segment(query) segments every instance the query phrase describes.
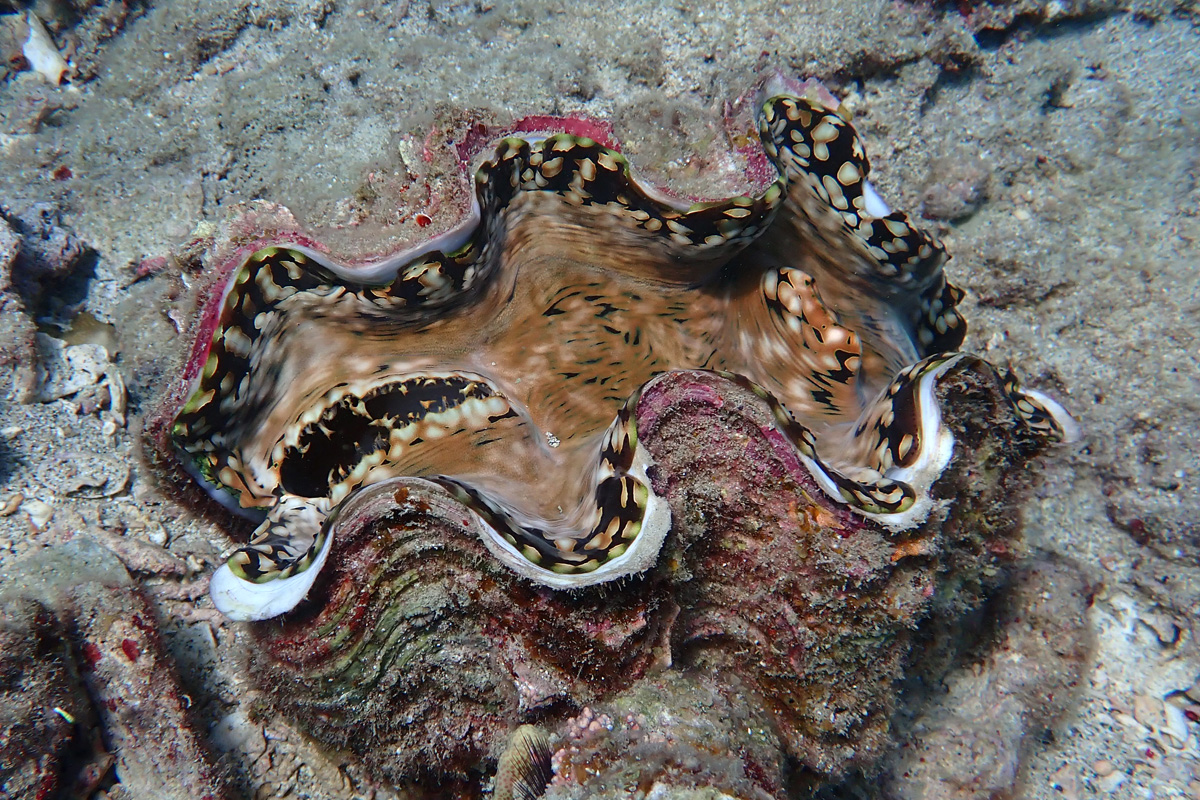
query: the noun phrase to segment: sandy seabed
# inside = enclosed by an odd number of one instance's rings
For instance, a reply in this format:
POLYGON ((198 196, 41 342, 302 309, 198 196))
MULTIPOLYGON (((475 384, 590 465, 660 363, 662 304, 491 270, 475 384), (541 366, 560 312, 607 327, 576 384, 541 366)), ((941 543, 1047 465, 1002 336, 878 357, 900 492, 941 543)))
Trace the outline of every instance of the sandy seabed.
MULTIPOLYGON (((1200 12, 1192 2, 882 2, 665 4, 648 0, 518 3, 207 0, 193 4, 37 3, 35 7, 73 67, 64 86, 53 86, 16 57, 21 39, 0 38, 10 70, 0 84, 0 208, 12 239, 31 218, 49 220, 39 244, 49 260, 74 258, 70 273, 1 289, 0 351, 7 374, 0 392, 0 569, 8 582, 27 579, 12 568, 27 554, 88 531, 112 545, 156 597, 167 641, 204 722, 218 729, 218 750, 259 797, 352 797, 356 783, 280 721, 249 721, 237 708, 247 686, 234 667, 241 636, 191 586, 229 547, 225 534, 165 500, 136 456, 140 422, 192 343, 179 333, 185 309, 176 256, 255 200, 279 203, 336 252, 351 257, 387 251, 454 223, 465 199, 456 175, 424 156, 468 116, 496 123, 535 113, 607 118, 639 172, 684 194, 722 196, 739 179, 728 158, 727 109, 769 73, 818 78, 845 99, 872 160, 874 182, 893 207, 923 214, 954 255, 948 275, 967 292, 968 349, 1015 368, 1031 386, 1059 397, 1081 422, 1082 442, 1053 452, 1027 509, 1027 535, 1036 548, 1074 558, 1099 588, 1091 612, 1096 657, 1075 709, 1031 757, 1020 791, 1023 797, 1200 797, 1200 725, 1161 704, 1188 710, 1200 701, 1197 617, 1200 610, 1200 401, 1200 12), (37 371, 27 349, 35 316, 40 324, 37 371)), ((19 16, 0 16, 11 33, 19 16)))

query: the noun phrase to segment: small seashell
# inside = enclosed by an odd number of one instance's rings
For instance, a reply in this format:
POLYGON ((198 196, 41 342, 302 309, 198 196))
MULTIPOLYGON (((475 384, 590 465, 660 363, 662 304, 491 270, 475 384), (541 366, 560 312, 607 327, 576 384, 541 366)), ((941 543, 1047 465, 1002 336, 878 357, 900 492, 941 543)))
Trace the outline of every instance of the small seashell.
POLYGON ((1123 772, 1118 771, 1114 771, 1098 779, 1097 783, 1100 789, 1105 792, 1112 792, 1125 782, 1126 776, 1123 772))
POLYGON ((62 340, 39 332, 37 338, 39 351, 42 357, 39 367, 40 384, 36 398, 38 402, 48 402, 67 397, 99 384, 109 369, 111 357, 106 348, 99 344, 69 345, 62 340))
POLYGON ((36 529, 41 530, 45 529, 53 515, 54 511, 54 507, 50 504, 37 499, 31 499, 21 503, 20 508, 28 514, 31 522, 36 529))
POLYGON ((1174 646, 1178 643, 1182 632, 1180 624, 1176 622, 1172 616, 1160 606, 1156 604, 1139 615, 1138 621, 1153 631, 1160 644, 1166 647, 1174 646))

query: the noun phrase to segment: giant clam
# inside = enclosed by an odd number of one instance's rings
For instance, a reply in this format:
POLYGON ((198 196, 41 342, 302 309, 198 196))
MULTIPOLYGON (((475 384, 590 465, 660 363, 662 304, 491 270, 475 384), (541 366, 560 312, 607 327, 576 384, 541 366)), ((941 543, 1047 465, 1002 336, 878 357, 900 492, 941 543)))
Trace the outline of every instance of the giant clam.
MULTIPOLYGON (((535 722, 555 736, 584 703, 613 709, 652 680, 744 705, 763 727, 727 747, 740 765, 733 796, 773 796, 872 759, 886 743, 892 683, 901 672, 912 628, 936 607, 970 606, 1021 545, 1012 509, 1024 476, 1018 467, 1049 441, 1071 438, 1075 426, 1060 405, 958 349, 966 332, 940 243, 874 194, 862 142, 846 119, 819 99, 781 94, 762 103, 759 137, 775 173, 754 194, 695 203, 639 182, 614 146, 579 134, 543 130, 505 137, 476 162, 473 213, 451 233, 377 262, 347 266, 308 241, 265 241, 240 257, 201 324, 184 402, 165 435, 189 470, 223 503, 261 520, 255 535, 213 576, 212 599, 232 619, 284 618, 261 628, 252 660, 264 686, 322 742, 354 751, 389 779, 469 774, 500 754, 517 724, 535 722)), ((662 730, 655 779, 670 783, 681 769, 662 730)), ((554 778, 548 792, 568 792, 598 770, 554 778)), ((636 736, 594 756, 620 760, 636 736)))

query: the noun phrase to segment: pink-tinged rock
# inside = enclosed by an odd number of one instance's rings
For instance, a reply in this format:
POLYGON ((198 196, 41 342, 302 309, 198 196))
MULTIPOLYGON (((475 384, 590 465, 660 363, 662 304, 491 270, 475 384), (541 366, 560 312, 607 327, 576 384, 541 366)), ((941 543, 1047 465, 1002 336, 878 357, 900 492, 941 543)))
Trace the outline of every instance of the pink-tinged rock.
POLYGON ((78 752, 88 750, 90 738, 95 731, 95 718, 86 694, 80 685, 64 628, 51 610, 31 599, 9 600, 0 607, 0 798, 54 798, 73 783, 73 767, 78 766, 78 752))
POLYGON ((137 587, 83 583, 72 592, 84 680, 96 706, 109 748, 117 756, 116 773, 122 786, 135 797, 188 800, 218 800, 231 797, 223 777, 213 768, 207 746, 192 724, 189 699, 183 694, 173 664, 165 653, 157 629, 155 613, 137 587))

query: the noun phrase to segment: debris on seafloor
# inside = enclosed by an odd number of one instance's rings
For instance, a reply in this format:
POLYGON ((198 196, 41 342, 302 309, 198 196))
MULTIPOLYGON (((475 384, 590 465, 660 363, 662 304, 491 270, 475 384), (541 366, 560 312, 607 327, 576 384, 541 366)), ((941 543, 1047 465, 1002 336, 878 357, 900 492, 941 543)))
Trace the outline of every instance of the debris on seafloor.
POLYGON ((0 202, 0 311, 0 366, 12 366, 17 399, 22 402, 43 402, 79 392, 109 395, 96 400, 97 405, 106 403, 112 414, 114 428, 124 426, 125 388, 106 348, 100 344, 71 345, 38 330, 38 325, 66 328, 80 311, 94 257, 92 249, 63 225, 59 211, 48 203, 0 202))

